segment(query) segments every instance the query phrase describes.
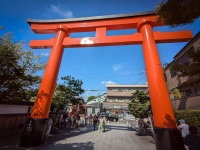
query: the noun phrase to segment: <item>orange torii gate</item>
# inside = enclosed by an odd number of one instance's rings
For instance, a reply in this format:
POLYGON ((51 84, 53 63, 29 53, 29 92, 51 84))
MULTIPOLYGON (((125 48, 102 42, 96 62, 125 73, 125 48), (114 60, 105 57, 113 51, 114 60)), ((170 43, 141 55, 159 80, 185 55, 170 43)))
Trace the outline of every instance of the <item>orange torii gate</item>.
POLYGON ((157 49, 156 43, 181 42, 190 40, 192 37, 191 31, 165 32, 153 32, 153 27, 159 26, 163 26, 163 22, 157 22, 158 16, 153 12, 145 12, 143 13, 138 13, 127 15, 116 15, 69 19, 47 20, 39 20, 27 19, 27 21, 30 25, 32 30, 37 34, 56 34, 55 38, 44 40, 31 40, 29 45, 33 48, 52 48, 52 49, 38 93, 34 107, 26 126, 25 131, 21 139, 20 145, 26 147, 39 145, 43 143, 44 139, 44 135, 55 86, 64 49, 70 47, 82 47, 120 45, 142 44, 146 69, 147 76, 152 109, 155 129, 156 148, 166 150, 178 149, 180 150, 184 148, 180 133, 176 127, 176 123, 168 92, 163 73, 160 60, 157 49), (109 30, 131 29, 136 28, 138 32, 130 35, 107 36, 106 33, 109 30), (72 38, 70 37, 70 33, 81 32, 90 32, 92 31, 96 32, 96 37, 72 38))

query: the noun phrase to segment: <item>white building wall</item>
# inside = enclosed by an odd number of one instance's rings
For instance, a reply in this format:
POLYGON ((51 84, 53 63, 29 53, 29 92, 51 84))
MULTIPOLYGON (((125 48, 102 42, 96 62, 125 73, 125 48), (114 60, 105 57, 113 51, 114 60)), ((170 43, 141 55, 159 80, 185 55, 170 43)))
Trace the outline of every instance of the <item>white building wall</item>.
POLYGON ((1 104, 0 107, 0 114, 14 114, 27 113, 27 112, 29 108, 30 107, 31 107, 31 111, 30 112, 32 111, 32 107, 34 106, 30 106, 16 105, 11 105, 1 104))
POLYGON ((92 108, 87 108, 87 113, 88 115, 92 114, 92 108))

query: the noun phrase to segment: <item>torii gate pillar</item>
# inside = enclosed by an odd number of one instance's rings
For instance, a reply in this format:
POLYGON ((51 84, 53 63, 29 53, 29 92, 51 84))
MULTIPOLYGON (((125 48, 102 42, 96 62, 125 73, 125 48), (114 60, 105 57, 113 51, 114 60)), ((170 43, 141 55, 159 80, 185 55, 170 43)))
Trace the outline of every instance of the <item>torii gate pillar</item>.
POLYGON ((153 34, 152 27, 153 22, 144 21, 138 25, 138 31, 142 34, 144 39, 142 44, 145 63, 148 82, 149 91, 151 100, 153 116, 154 122, 154 126, 155 126, 154 130, 156 145, 156 149, 158 150, 162 149, 167 150, 173 150, 184 149, 183 142, 180 135, 180 131, 176 128, 176 122, 172 108, 170 99, 167 87, 165 81, 163 72, 162 67, 158 53, 155 41, 153 34))
POLYGON ((165 32, 153 32, 151 27, 158 26, 162 26, 162 22, 157 22, 158 16, 153 12, 146 12, 144 13, 139 13, 131 15, 118 15, 101 17, 97 17, 61 20, 30 20, 28 21, 31 26, 31 29, 36 33, 48 34, 56 33, 56 37, 48 40, 32 40, 29 45, 33 48, 52 48, 51 54, 49 59, 39 91, 34 106, 33 110, 25 128, 23 136, 22 136, 20 145, 24 147, 31 147, 39 145, 44 142, 44 136, 47 123, 48 115, 53 95, 64 48, 71 47, 103 46, 115 45, 119 45, 142 44, 146 69, 149 88, 150 98, 154 121, 154 128, 156 145, 156 149, 169 150, 185 150, 180 132, 176 127, 176 123, 167 87, 165 82, 160 60, 156 46, 156 43, 189 41, 192 37, 191 31, 165 32), (138 32, 129 35, 107 36, 105 31, 110 30, 132 29, 133 28, 137 28, 138 32), (72 38, 70 37, 70 33, 77 32, 92 32, 90 31, 96 32, 96 37, 72 38))
POLYGON ((46 130, 49 118, 48 118, 51 105, 52 98, 56 84, 58 74, 61 62, 64 49, 62 45, 64 39, 68 34, 67 28, 61 25, 57 30, 55 42, 54 42, 50 57, 47 64, 46 68, 40 88, 38 92, 37 99, 34 105, 34 108, 31 114, 31 116, 27 121, 27 126, 21 138, 20 145, 20 146, 25 147, 31 147, 43 144, 44 141, 46 137, 46 130))

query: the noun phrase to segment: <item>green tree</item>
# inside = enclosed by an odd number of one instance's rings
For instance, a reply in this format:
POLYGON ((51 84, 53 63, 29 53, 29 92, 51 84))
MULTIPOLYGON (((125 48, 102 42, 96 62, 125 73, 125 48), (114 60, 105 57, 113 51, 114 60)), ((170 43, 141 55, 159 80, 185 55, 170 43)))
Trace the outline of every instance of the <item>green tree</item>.
POLYGON ((131 114, 132 114, 136 117, 141 118, 149 117, 147 116, 151 114, 151 112, 150 99, 148 95, 145 92, 137 90, 134 94, 133 92, 133 99, 129 104, 128 108, 131 114))
POLYGON ((179 89, 177 88, 175 88, 169 93, 174 94, 172 95, 176 98, 181 98, 182 96, 182 95, 179 89))
POLYGON ((169 25, 172 27, 180 26, 190 24, 194 22, 200 15, 200 9, 199 0, 162 0, 160 4, 155 8, 155 12, 160 16, 159 21, 163 21, 165 23, 163 24, 169 25))
POLYGON ((41 79, 36 73, 41 70, 44 69, 45 66, 41 59, 41 56, 36 56, 34 55, 32 50, 25 50, 27 51, 22 50, 23 44, 23 42, 12 42, 13 37, 11 33, 7 33, 2 36, 0 36, 0 86, 0 101, 8 101, 12 100, 19 101, 29 101, 32 97, 36 95, 39 84, 41 80, 41 79))
POLYGON ((61 89, 62 87, 64 91, 65 89, 67 92, 66 98, 69 99, 72 104, 75 104, 80 100, 76 98, 79 97, 80 94, 84 93, 84 89, 82 89, 82 84, 83 84, 82 80, 76 79, 74 77, 68 76, 64 76, 66 77, 61 77, 61 79, 65 82, 61 85, 61 89))
POLYGON ((95 98, 97 97, 93 96, 89 96, 87 100, 87 102, 88 102, 94 99, 95 98))
POLYGON ((61 110, 64 109, 64 105, 65 105, 70 102, 66 99, 66 91, 61 88, 62 87, 58 84, 57 84, 55 89, 54 92, 52 106, 51 105, 52 109, 58 108, 57 109, 61 110))
POLYGON ((63 83, 61 84, 57 84, 54 92, 53 101, 53 106, 59 109, 63 109, 66 104, 70 103, 74 104, 78 103, 79 99, 79 95, 83 93, 84 91, 84 89, 82 89, 82 85, 83 83, 82 81, 77 79, 77 80, 73 77, 69 76, 61 77, 61 78, 63 81, 63 83))
POLYGON ((171 64, 170 68, 178 72, 179 72, 179 76, 184 76, 182 77, 187 76, 192 77, 196 76, 200 77, 200 48, 199 46, 196 50, 192 51, 188 51, 186 55, 187 55, 189 59, 190 60, 184 63, 182 63, 175 61, 172 63, 171 64))

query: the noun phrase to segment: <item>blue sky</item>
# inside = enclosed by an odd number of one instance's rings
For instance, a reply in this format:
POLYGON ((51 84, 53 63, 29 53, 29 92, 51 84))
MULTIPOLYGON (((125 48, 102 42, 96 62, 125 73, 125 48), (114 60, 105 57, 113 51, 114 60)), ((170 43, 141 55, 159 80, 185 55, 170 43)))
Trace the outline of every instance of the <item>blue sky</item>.
MULTIPOLYGON (((44 35, 36 34, 31 31, 30 27, 26 21, 27 18, 34 19, 58 19, 75 18, 95 16, 113 15, 122 14, 127 14, 154 10, 161 0, 0 0, 0 25, 5 27, 4 31, 0 31, 0 35, 6 32, 11 31, 14 37, 14 41, 25 41, 24 49, 27 49, 30 40, 37 39, 47 39, 51 37, 55 37, 55 35, 44 35)), ((145 68, 141 45, 128 45, 126 46, 93 47, 83 48, 69 48, 65 49, 62 62, 59 73, 58 82, 61 82, 60 77, 69 75, 74 77, 83 81, 83 88, 87 91, 82 95, 86 100, 87 96, 96 95, 106 92, 105 83, 130 84, 146 84, 145 68), (89 91, 91 90, 100 90, 98 91, 89 91)), ((158 44, 157 45, 160 57, 162 63, 168 63, 172 61, 175 54, 185 46, 186 42, 182 42, 180 43, 158 44)), ((184 26, 170 29, 168 26, 158 27, 154 28, 154 31, 165 31, 192 30, 193 36, 199 32, 200 26, 200 18, 191 25, 184 26)), ((48 59, 51 49, 41 49, 35 50, 35 54, 43 54, 44 60, 48 59)), ((127 30, 125 31, 109 31, 107 35, 122 34, 129 34, 137 31, 135 30, 127 30)), ((94 36, 95 33, 86 33, 82 34, 72 34, 71 37, 77 37, 94 36)), ((42 77, 43 72, 39 73, 42 77)))

